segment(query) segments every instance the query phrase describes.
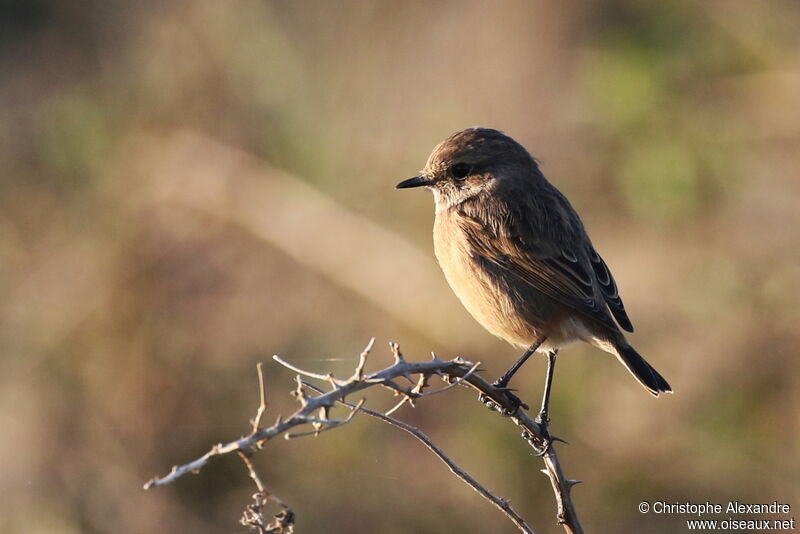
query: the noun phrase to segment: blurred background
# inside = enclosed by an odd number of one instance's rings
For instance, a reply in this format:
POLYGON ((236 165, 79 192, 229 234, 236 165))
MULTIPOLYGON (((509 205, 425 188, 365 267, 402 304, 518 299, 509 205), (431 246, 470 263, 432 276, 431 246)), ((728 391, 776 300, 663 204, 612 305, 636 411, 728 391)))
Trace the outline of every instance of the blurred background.
MULTIPOLYGON (((453 131, 475 125, 499 128, 517 139, 542 161, 544 172, 571 200, 615 275, 637 331, 631 341, 672 383, 676 395, 653 400, 611 357, 587 346, 570 346, 559 359, 552 406, 553 432, 572 443, 558 446, 566 475, 586 481, 573 494, 586 532, 675 532, 684 529, 682 517, 638 513, 639 501, 784 502, 799 507, 800 350, 800 4, 791 0, 539 2, 166 2, 4 0, 0 2, 0 478, 0 533, 245 532, 237 521, 254 488, 238 458, 225 458, 169 487, 142 491, 144 481, 247 431, 258 401, 256 362, 266 363, 270 407, 265 420, 293 411, 292 373, 270 362, 275 353, 307 369, 348 376, 369 337, 377 336, 372 369, 390 364, 388 340, 398 341, 409 359, 462 357, 483 362, 489 379, 500 374, 519 354, 475 324, 449 290, 434 260, 431 241, 432 199, 425 191, 394 191, 394 184, 420 170, 433 146, 453 131)), ((271 442, 255 461, 265 481, 298 514, 298 532, 515 532, 513 525, 455 477, 412 437, 360 416, 347 427, 310 439, 271 442)), ((460 388, 397 414, 421 428, 477 479, 512 502, 539 533, 559 532, 549 483, 515 429, 474 402, 473 393, 460 388)), ((544 370, 542 358, 527 365, 515 381, 522 399, 538 402, 544 370)), ((395 399, 370 390, 366 406, 387 409, 395 399)))

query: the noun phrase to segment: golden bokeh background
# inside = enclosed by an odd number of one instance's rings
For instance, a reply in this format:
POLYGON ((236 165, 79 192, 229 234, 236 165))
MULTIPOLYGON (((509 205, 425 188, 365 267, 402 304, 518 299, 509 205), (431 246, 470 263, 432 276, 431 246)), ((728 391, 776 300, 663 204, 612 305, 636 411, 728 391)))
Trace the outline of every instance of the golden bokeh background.
MULTIPOLYGON (((639 501, 783 502, 800 507, 800 387, 800 31, 800 4, 792 0, 489 2, 331 2, 225 1, 165 2, 6 0, 0 11, 0 533, 244 532, 236 521, 254 489, 238 458, 225 458, 169 487, 142 491, 145 480, 246 431, 257 404, 256 362, 266 362, 271 418, 292 412, 292 373, 270 362, 274 353, 310 370, 348 374, 371 335, 379 339, 370 364, 375 369, 390 363, 387 341, 399 341, 409 359, 460 356, 484 363, 489 378, 498 375, 518 354, 475 324, 447 287, 432 255, 432 201, 426 193, 394 191, 393 184, 417 172, 436 143, 455 130, 476 124, 501 129, 527 146, 580 213, 598 249, 612 268, 637 331, 631 342, 671 381, 676 395, 652 400, 611 357, 584 345, 562 350, 554 388, 552 431, 572 443, 558 446, 566 475, 586 481, 573 494, 586 532, 680 532, 686 517, 638 513, 639 501)), ((409 436, 360 416, 347 427, 310 439, 271 442, 255 461, 269 487, 296 510, 299 532, 515 532, 514 527, 409 436)), ((423 429, 478 480, 513 502, 539 533, 558 532, 549 483, 515 429, 477 404, 469 391, 458 389, 397 414, 423 429)), ((537 402, 545 365, 540 357, 518 375, 519 396, 537 402)), ((386 409, 394 399, 370 390, 366 406, 386 409)))

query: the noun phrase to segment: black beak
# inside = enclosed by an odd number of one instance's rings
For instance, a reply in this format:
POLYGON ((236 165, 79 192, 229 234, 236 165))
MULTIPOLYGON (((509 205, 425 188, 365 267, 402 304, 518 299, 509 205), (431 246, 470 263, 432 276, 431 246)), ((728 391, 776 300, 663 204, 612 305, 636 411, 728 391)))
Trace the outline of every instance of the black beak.
POLYGON ((399 183, 394 187, 397 189, 402 189, 419 187, 429 185, 430 182, 424 176, 420 175, 419 176, 415 176, 399 183))

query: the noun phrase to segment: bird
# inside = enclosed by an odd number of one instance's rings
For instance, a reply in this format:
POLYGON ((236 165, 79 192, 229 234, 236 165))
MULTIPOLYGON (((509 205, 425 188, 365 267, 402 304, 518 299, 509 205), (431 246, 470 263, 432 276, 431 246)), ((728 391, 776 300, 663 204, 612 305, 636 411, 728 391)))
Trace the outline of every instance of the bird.
POLYGON ((654 396, 672 392, 670 385, 627 341, 622 331, 634 332, 610 269, 595 249, 580 218, 566 197, 545 178, 536 159, 518 142, 497 129, 474 127, 456 132, 435 146, 420 174, 396 184, 397 189, 424 187, 432 191, 435 203, 433 235, 435 255, 450 287, 473 318, 489 332, 515 346, 527 349, 519 360, 494 384, 506 389, 511 377, 534 352, 544 353, 548 359, 547 376, 538 420, 547 422, 555 360, 560 348, 577 341, 585 342, 615 356, 644 388, 654 396))

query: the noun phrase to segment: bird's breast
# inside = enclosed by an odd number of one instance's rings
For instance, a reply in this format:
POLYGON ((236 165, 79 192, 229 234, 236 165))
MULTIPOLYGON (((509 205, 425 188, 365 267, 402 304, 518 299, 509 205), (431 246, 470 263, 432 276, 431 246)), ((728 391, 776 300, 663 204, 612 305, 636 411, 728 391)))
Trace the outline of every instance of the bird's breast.
POLYGON ((513 291, 508 291, 504 280, 488 270, 485 261, 473 251, 465 233, 461 228, 457 216, 446 212, 439 212, 436 216, 434 227, 434 247, 436 256, 442 270, 451 288, 470 314, 488 331, 510 343, 520 346, 527 346, 537 337, 536 322, 528 309, 525 314, 521 308, 526 304, 515 297, 513 291))

